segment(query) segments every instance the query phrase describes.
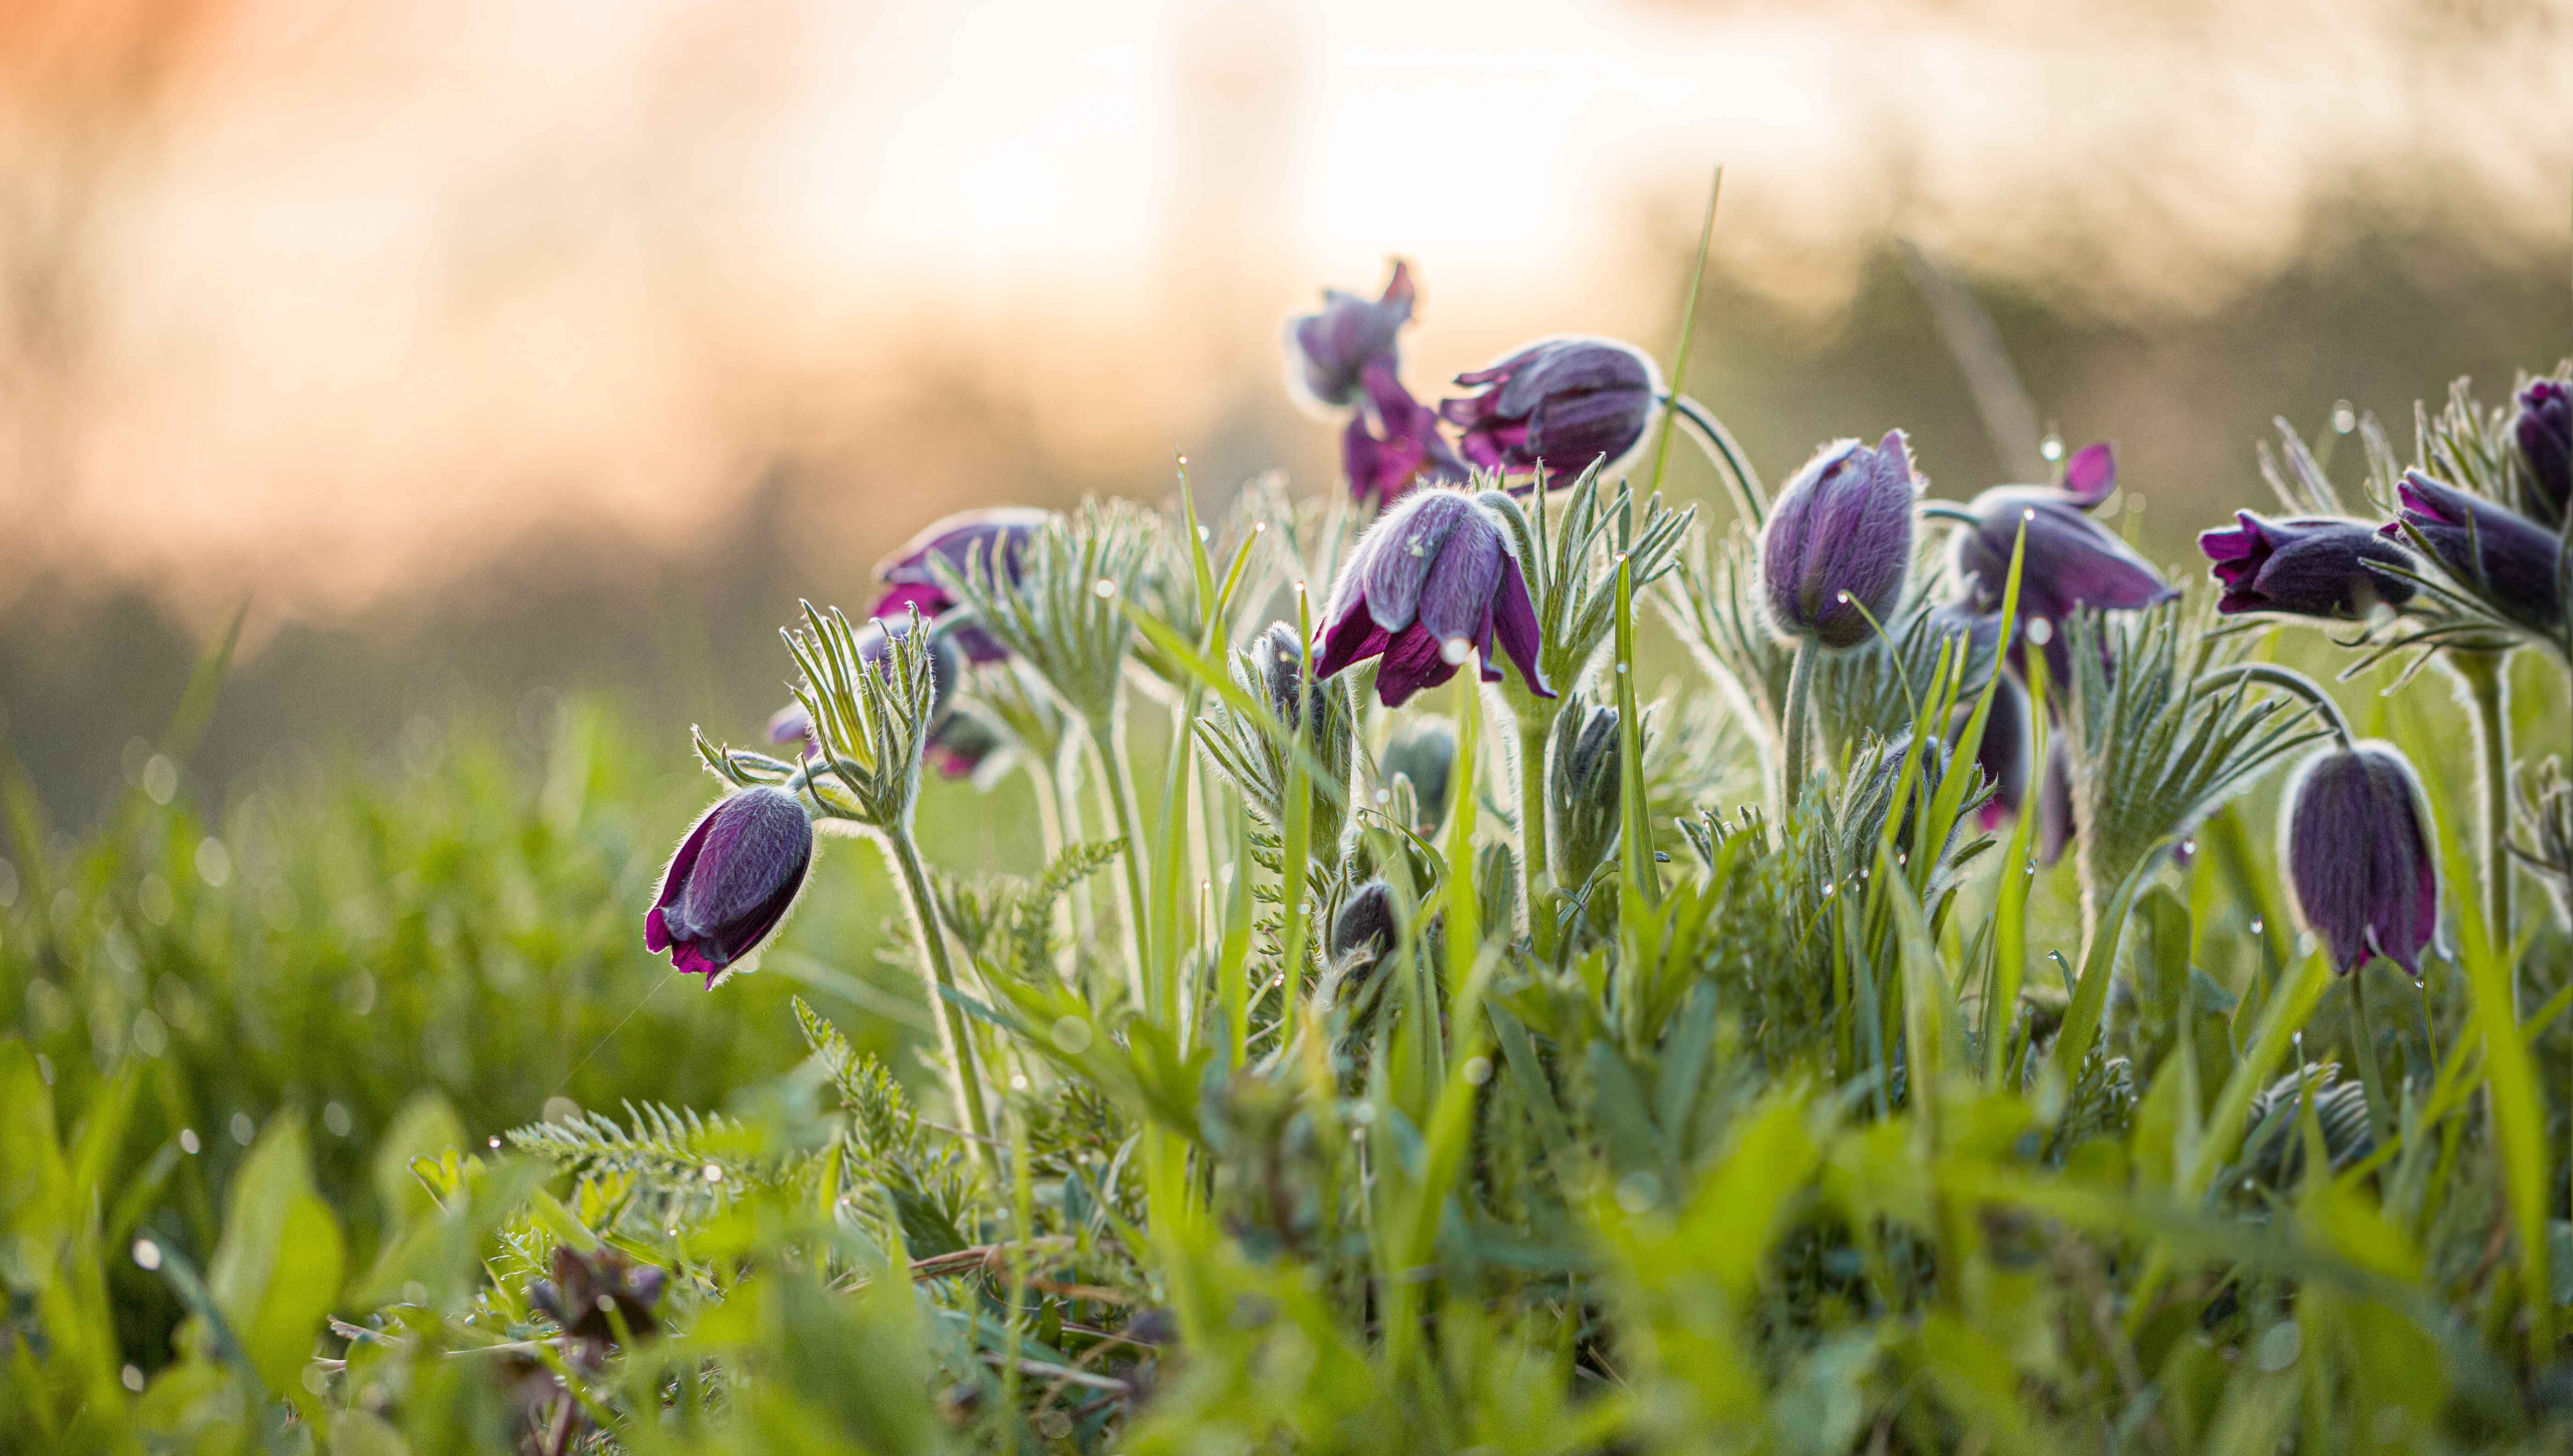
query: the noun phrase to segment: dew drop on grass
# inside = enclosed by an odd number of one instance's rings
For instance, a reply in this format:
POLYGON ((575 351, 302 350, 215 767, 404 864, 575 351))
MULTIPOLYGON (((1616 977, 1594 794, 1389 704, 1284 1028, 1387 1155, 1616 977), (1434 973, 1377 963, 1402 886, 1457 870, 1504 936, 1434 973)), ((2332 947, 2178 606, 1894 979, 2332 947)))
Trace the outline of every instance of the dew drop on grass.
POLYGON ((2350 401, 2343 399, 2335 402, 2331 416, 2331 425, 2335 432, 2344 435, 2351 433, 2355 428, 2357 421, 2356 411, 2350 401))
POLYGON ((493 1149, 498 1149, 501 1145, 501 1139, 495 1135, 487 1138, 487 1145, 493 1149))
POLYGON ((239 1145, 248 1146, 256 1137, 256 1126, 251 1117, 245 1112, 236 1111, 229 1120, 228 1130, 239 1145))
POLYGON ((2050 464, 2062 460, 2065 453, 2065 444, 2059 433, 2051 431, 2040 441, 2040 453, 2050 464))
POLYGON ((710 1162, 702 1166, 701 1175, 706 1182, 713 1183, 722 1181, 724 1175, 722 1167, 718 1164, 710 1162))
POLYGON ((145 1377, 139 1367, 131 1363, 125 1363, 122 1368, 119 1382, 130 1392, 141 1393, 145 1387, 145 1377))
POLYGON ((2251 934, 2256 936, 2264 934, 2264 921, 2256 917, 2249 922, 2248 930, 2251 934))
POLYGON ((179 1142, 183 1152, 193 1156, 200 1152, 202 1145, 198 1135, 192 1127, 183 1127, 179 1134, 179 1142))
POLYGON ((1114 598, 1118 592, 1117 582, 1107 578, 1101 578, 1094 584, 1093 591, 1096 596, 1103 600, 1114 598))
POLYGON ((2027 635, 2031 644, 2040 647, 2046 646, 2054 639, 2054 625, 2045 617, 2034 617, 2028 622, 2027 635))
POLYGON ((156 1271, 161 1267, 163 1260, 162 1252, 157 1244, 149 1238, 137 1238, 132 1245, 132 1257, 137 1266, 147 1271, 156 1271))

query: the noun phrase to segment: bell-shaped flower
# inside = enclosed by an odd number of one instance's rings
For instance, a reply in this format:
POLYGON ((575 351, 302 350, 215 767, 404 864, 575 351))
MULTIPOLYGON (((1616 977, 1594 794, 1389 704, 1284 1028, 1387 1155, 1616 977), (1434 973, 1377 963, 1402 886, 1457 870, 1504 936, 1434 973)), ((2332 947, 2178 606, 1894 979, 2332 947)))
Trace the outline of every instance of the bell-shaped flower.
POLYGON ((2217 609, 2224 614, 2263 612, 2311 617, 2349 619, 2364 617, 2378 604, 2399 608, 2411 600, 2417 588, 2407 577, 2374 569, 2370 562, 2410 569, 2414 559, 2366 522, 2334 517, 2300 517, 2271 521, 2246 510, 2236 512, 2236 526, 2202 531, 2197 543, 2211 562, 2211 574, 2222 587, 2217 609))
POLYGON ((1339 290, 1325 290, 1320 312, 1290 317, 1285 331, 1289 388, 1322 409, 1335 410, 1357 404, 1368 366, 1382 362, 1390 372, 1397 360, 1397 336, 1411 318, 1416 293, 1405 264, 1397 260, 1381 298, 1373 302, 1339 290))
MULTIPOLYGON (((1974 747, 1974 761, 1994 791, 1980 811, 1980 824, 1987 832, 1998 828, 2023 808, 2029 781, 2030 731, 2028 698, 2016 680, 2004 673, 1996 686, 1981 740, 1974 747)), ((1952 733, 1962 734, 1971 725, 1974 703, 1971 698, 1960 702, 1952 716, 1952 733)))
MULTIPOLYGON (((944 559, 952 569, 964 570, 978 554, 1009 582, 1017 582, 1026 541, 1053 518, 1050 511, 1029 507, 992 507, 953 514, 931 525, 877 567, 877 575, 887 588, 869 608, 868 616, 888 623, 905 619, 909 607, 917 606, 923 619, 933 621, 946 615, 956 604, 939 582, 932 558, 944 559)), ((949 624, 946 635, 975 663, 1000 661, 1008 655, 996 640, 969 620, 949 624)))
POLYGON ((1510 476, 1544 469, 1567 478, 1601 460, 1613 467, 1641 442, 1661 396, 1659 373, 1651 359, 1628 345, 1601 338, 1567 337, 1539 341, 1485 367, 1457 375, 1455 382, 1478 392, 1443 400, 1438 411, 1460 431, 1460 449, 1472 463, 1510 476))
POLYGON ((2409 544, 2415 530, 2451 577, 2479 593, 2507 617, 2539 632, 2552 632, 2562 625, 2564 608, 2559 572, 2562 547, 2556 533, 2506 508, 2435 479, 2417 470, 2408 470, 2399 482, 2400 518, 2379 528, 2381 536, 2409 544))
POLYGON ((1906 436, 1898 430, 1889 432, 1875 449, 1849 438, 1825 446, 1785 485, 1760 532, 1759 561, 1771 627, 1785 638, 1811 638, 1827 648, 1848 648, 1873 636, 1870 616, 1883 623, 1899 601, 1912 556, 1916 486, 1906 436))
POLYGON ((1543 697, 1555 696, 1541 676, 1539 626, 1524 574, 1504 524, 1472 496, 1461 490, 1434 488, 1414 491, 1388 509, 1355 545, 1337 580, 1314 647, 1314 674, 1325 679, 1361 660, 1382 656, 1375 685, 1382 704, 1396 707, 1422 688, 1445 682, 1469 656, 1478 654, 1482 681, 1502 679, 1493 657, 1494 641, 1516 662, 1529 690, 1543 697))
POLYGON ((2428 809, 2409 761, 2391 747, 2373 742, 2326 749, 2304 765, 2285 796, 2285 853, 2295 905, 2305 925, 2325 942, 2334 972, 2345 973, 2379 954, 2418 978, 2420 954, 2431 941, 2437 922, 2436 860, 2428 809))
POLYGON ((1472 473, 1440 431, 1437 413, 1416 400, 1399 380, 1389 356, 1372 363, 1364 369, 1357 410, 1353 411, 1342 433, 1343 473, 1353 497, 1363 504, 1388 505, 1417 486, 1438 482, 1465 483, 1472 473))
POLYGON ((705 976, 710 990, 776 932, 805 882, 813 856, 814 830, 805 808, 794 796, 773 787, 739 789, 719 802, 696 823, 672 858, 646 921, 646 950, 670 953, 675 970, 705 976))
POLYGON ((2513 438, 2526 471, 2530 506, 2542 523, 2561 523, 2573 498, 2573 383, 2563 378, 2542 377, 2529 383, 2517 396, 2519 411, 2513 425, 2513 438))
POLYGON ((2113 449, 2105 443, 2085 447, 2069 462, 2064 483, 2058 486, 2006 485, 1985 490, 1964 508, 1975 524, 1957 534, 1954 546, 1955 570, 1982 610, 1997 611, 2003 603, 2014 546, 2025 522, 2027 539, 2021 582, 2021 618, 2042 617, 2059 624, 2077 608, 2137 609, 2175 597, 2178 593, 2150 563, 2089 515, 2115 491, 2116 467, 2113 449))

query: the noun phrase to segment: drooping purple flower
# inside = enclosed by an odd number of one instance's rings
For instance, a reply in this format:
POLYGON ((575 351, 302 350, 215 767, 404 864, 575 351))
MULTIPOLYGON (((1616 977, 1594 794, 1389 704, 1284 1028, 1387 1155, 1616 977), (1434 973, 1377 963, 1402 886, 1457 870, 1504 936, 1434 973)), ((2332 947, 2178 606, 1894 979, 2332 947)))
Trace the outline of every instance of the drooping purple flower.
POLYGON ((1896 429, 1872 449, 1852 438, 1826 445, 1786 484, 1763 526, 1758 553, 1771 627, 1785 636, 1811 638, 1832 649, 1856 646, 1874 635, 1869 616, 1882 624, 1898 601, 1911 562, 1916 486, 1905 434, 1896 429))
POLYGON ((2399 608, 2413 598, 2416 584, 2403 576, 2370 568, 2370 562, 2410 569, 2413 558, 2366 522, 2334 517, 2300 517, 2271 521, 2246 510, 2236 512, 2236 525, 2202 531, 2197 543, 2212 563, 2210 573, 2223 588, 2217 608, 2223 614, 2264 612, 2313 617, 2349 619, 2365 616, 2377 603, 2399 608))
POLYGON ((1397 707, 1419 689, 1445 682, 1469 654, 1478 654, 1481 680, 1501 680, 1493 655, 1494 641, 1515 661, 1529 690, 1553 698, 1540 670, 1540 632, 1524 574, 1503 524, 1469 494, 1457 489, 1431 488, 1414 491, 1390 507, 1356 544, 1340 574, 1314 644, 1314 676, 1324 680, 1360 660, 1381 655, 1376 684, 1381 703, 1397 707))
POLYGON ((1419 485, 1441 482, 1465 483, 1471 472, 1440 431, 1437 413, 1416 400, 1398 378, 1390 354, 1367 364, 1363 370, 1358 405, 1344 427, 1342 441, 1343 472, 1353 497, 1363 504, 1388 505, 1419 485))
POLYGON ((2435 933, 2437 917, 2436 867, 2427 809, 2414 771, 2402 754, 2381 743, 2361 743, 2351 748, 2329 748, 2308 761, 2288 790, 2285 817, 2289 876, 2299 916, 2327 945, 2335 972, 2346 973, 2379 954, 2418 978, 2420 954, 2435 933))
POLYGON ((2551 632, 2562 625, 2564 608, 2558 570, 2562 548, 2555 533, 2510 510, 2416 471, 2408 470, 2399 483, 2400 515, 2379 529, 2382 536, 2409 544, 2414 529, 2450 575, 2471 587, 2479 587, 2507 616, 2536 631, 2551 632))
POLYGON ((2532 500, 2542 523, 2561 523, 2573 498, 2573 381, 2546 376, 2530 382, 2517 396, 2519 411, 2512 432, 2526 470, 2532 500))
POLYGON ((2086 511, 2096 510, 2115 491, 2118 475, 2114 444, 2103 441, 2090 444, 2075 452, 2066 464, 2060 488, 2066 500, 2086 511))
POLYGON ((1288 319, 1286 334, 1289 388, 1325 409, 1339 409, 1357 403, 1367 367, 1380 362, 1390 369, 1397 362, 1397 334, 1410 321, 1416 292, 1405 264, 1397 259, 1382 297, 1374 302, 1337 290, 1325 290, 1322 310, 1288 319))
POLYGON ((669 951, 675 970, 706 976, 709 989, 720 983, 737 963, 757 950, 779 926, 803 886, 813 853, 814 833, 805 809, 791 794, 763 785, 735 791, 702 816, 676 850, 646 921, 646 947, 651 952, 669 951))
POLYGON ((2028 537, 2021 578, 2021 618, 2044 617, 2058 624, 2078 607, 2110 610, 2143 608, 2178 595, 2156 568, 2087 513, 2108 497, 2102 481, 2114 482, 2114 458, 2099 444, 2078 454, 2095 462, 2083 482, 2069 469, 2065 486, 2004 485, 1983 491, 1967 507, 1979 524, 1956 534, 1954 564, 1981 609, 1997 611, 2003 603, 2015 541, 2025 520, 2028 537))
POLYGON ((1638 446, 1661 396, 1658 370, 1648 356, 1621 342, 1594 337, 1563 337, 1538 341, 1485 367, 1457 375, 1455 382, 1478 392, 1442 400, 1438 413, 1459 429, 1461 450, 1474 464, 1512 476, 1544 468, 1566 478, 1603 459, 1611 467, 1638 446))
MULTIPOLYGON (((956 604, 941 585, 932 559, 943 559, 951 569, 964 570, 978 557, 1007 582, 1017 583, 1026 541, 1049 522, 1053 513, 1033 507, 993 507, 957 513, 932 524, 877 567, 877 575, 887 588, 868 610, 869 617, 891 622, 905 619, 907 607, 917 606, 924 621, 945 616, 956 604)), ((1003 660, 1007 654, 998 641, 969 620, 949 623, 945 633, 972 660, 981 664, 1003 660)))

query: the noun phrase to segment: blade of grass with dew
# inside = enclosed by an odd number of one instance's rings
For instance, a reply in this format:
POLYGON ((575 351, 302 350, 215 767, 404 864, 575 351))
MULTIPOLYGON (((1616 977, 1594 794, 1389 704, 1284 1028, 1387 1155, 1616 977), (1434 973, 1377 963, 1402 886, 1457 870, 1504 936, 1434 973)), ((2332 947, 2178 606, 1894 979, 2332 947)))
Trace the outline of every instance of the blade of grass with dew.
POLYGON ((2050 728, 2046 710, 2047 668, 2044 652, 2028 653, 2028 694, 2032 738, 2029 791, 2025 793, 2003 864, 1996 906, 1996 967, 1992 999, 1984 1014, 1987 1081, 1999 1085, 2009 1062, 2007 1056, 2027 966, 2028 903, 2036 869, 2034 854, 2050 728))
MULTIPOLYGON (((1939 786, 1927 824, 1926 844, 1942 845, 1959 817, 1970 776, 1959 770, 1979 752, 2000 682, 2017 617, 2026 551, 2028 520, 2025 512, 2016 535, 2007 576, 1991 675, 1962 734, 1952 752, 1952 769, 1939 786)), ((1926 893, 1933 855, 1920 854, 1911 868, 1915 895, 1926 893)), ((2031 760, 2032 781, 2042 760, 2031 760)), ((2023 796, 2033 811, 2037 796, 2023 796)))
MULTIPOLYGON (((1721 191, 1723 168, 1720 164, 1714 170, 1693 269, 1690 276, 1668 389, 1675 398, 1684 393, 1687 370, 1693 349, 1697 314, 1721 191)), ((1664 406, 1658 425, 1649 490, 1657 494, 1662 488, 1677 418, 1676 407, 1664 406)))

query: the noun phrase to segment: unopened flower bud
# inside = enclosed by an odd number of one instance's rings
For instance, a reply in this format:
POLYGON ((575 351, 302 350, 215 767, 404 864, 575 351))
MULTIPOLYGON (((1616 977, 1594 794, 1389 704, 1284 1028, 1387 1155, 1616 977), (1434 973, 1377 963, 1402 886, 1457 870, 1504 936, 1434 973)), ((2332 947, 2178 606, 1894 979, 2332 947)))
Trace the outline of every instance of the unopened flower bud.
POLYGON ((1569 891, 1581 887, 1614 850, 1622 823, 1622 748, 1619 711, 1613 706, 1588 707, 1578 696, 1555 718, 1545 806, 1549 870, 1557 884, 1569 891))
POLYGON ((1434 835, 1444 821, 1449 777, 1456 750, 1456 735, 1453 723, 1442 715, 1418 714, 1405 718, 1395 730, 1377 765, 1388 785, 1397 778, 1408 780, 1415 800, 1417 820, 1411 827, 1423 836, 1434 835))
POLYGON ((1352 890, 1331 923, 1328 941, 1329 954, 1335 963, 1362 956, 1370 960, 1381 956, 1395 944, 1399 934, 1395 904, 1390 887, 1380 879, 1366 881, 1352 890))
POLYGON ((2202 531, 2198 545, 2211 562, 2211 575, 2224 587, 2217 608, 2223 614, 2264 612, 2313 617, 2346 619, 2364 617, 2378 603, 2398 608, 2412 600, 2415 583, 2377 566, 2412 567, 2413 556, 2365 522, 2331 517, 2301 517, 2272 521, 2245 510, 2236 512, 2236 526, 2202 531))
POLYGON ((2525 467, 2530 510, 2541 522, 2560 525, 2573 498, 2573 381, 2546 376, 2533 381, 2517 395, 2519 412, 2513 426, 2513 438, 2525 467))
POLYGON ((1916 488, 1905 435, 1890 431, 1875 449, 1849 438, 1826 446, 1791 479, 1771 510, 1760 536, 1759 559, 1771 625, 1783 636, 1814 639, 1827 648, 1847 648, 1867 641, 1874 634, 1868 618, 1884 621, 1898 601, 1911 562, 1916 488))
POLYGON ((710 990, 774 934, 800 892, 812 861, 814 832, 805 808, 796 798, 778 789, 762 786, 734 791, 701 817, 675 853, 646 921, 647 950, 670 953, 675 970, 705 976, 710 990))
POLYGON ((2399 483, 2400 518, 2380 528, 2381 536, 2408 544, 2416 531, 2451 577, 2484 597, 2507 617, 2536 631, 2552 633, 2563 624, 2564 608, 2559 570, 2562 547, 2556 533, 2506 508, 2435 479, 2416 469, 2407 471, 2399 483))
POLYGON ((2392 747, 2373 742, 2324 750, 2306 763, 2286 793, 2286 864, 2295 905, 2306 926, 2325 942, 2335 972, 2346 973, 2379 954, 2418 978, 2420 956, 2435 932, 2437 920, 2436 862, 2425 799, 2409 762, 2392 747))

